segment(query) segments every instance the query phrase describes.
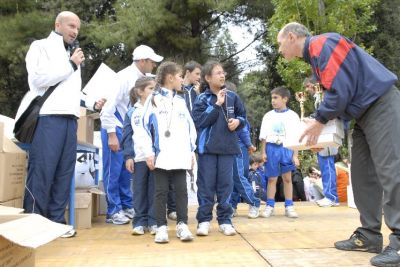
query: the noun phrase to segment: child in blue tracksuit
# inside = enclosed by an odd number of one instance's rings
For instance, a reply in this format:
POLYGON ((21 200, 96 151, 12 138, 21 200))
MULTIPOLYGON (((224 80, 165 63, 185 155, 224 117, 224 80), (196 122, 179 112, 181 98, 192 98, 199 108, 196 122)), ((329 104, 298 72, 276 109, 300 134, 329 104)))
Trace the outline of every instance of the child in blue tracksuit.
POLYGON ((198 175, 197 182, 198 190, 197 194, 198 198, 199 206, 196 218, 198 221, 197 235, 202 236, 208 235, 216 195, 218 201, 217 212, 217 218, 219 226, 219 230, 226 235, 234 235, 236 232, 232 225, 231 219, 232 209, 230 203, 230 198, 233 188, 233 168, 235 155, 240 153, 240 149, 238 144, 236 131, 245 126, 245 109, 240 99, 236 93, 223 89, 225 84, 225 73, 221 64, 214 61, 209 61, 202 67, 202 92, 196 99, 192 112, 193 118, 197 129, 198 135, 197 143, 198 145, 198 175))
POLYGON ((282 146, 287 133, 292 130, 297 130, 296 127, 300 122, 299 116, 293 111, 288 109, 286 105, 290 97, 290 93, 288 89, 284 87, 276 87, 271 92, 271 102, 274 109, 266 113, 263 118, 260 133, 260 138, 262 145, 262 151, 265 162, 265 168, 268 179, 267 204, 265 211, 260 215, 264 217, 270 217, 274 211, 277 178, 281 175, 284 183, 285 201, 285 215, 290 218, 297 218, 298 216, 293 205, 293 187, 292 183, 291 172, 296 169, 295 162, 298 164, 297 153, 282 146))
POLYGON ((236 212, 237 206, 241 196, 249 206, 248 218, 256 219, 259 215, 260 200, 255 196, 251 183, 249 181, 249 172, 248 168, 249 164, 249 152, 252 153, 255 149, 251 142, 250 133, 250 126, 247 120, 246 121, 245 126, 239 130, 236 131, 238 138, 239 145, 241 152, 235 156, 235 162, 233 170, 233 175, 234 187, 231 199, 231 204, 233 209, 234 217, 236 212))
POLYGON ((262 156, 258 153, 254 153, 250 156, 249 167, 250 167, 249 174, 249 181, 252 185, 256 197, 260 200, 267 202, 267 179, 265 173, 264 166, 263 168, 264 162, 262 156))
POLYGON ((135 214, 132 222, 133 228, 132 235, 143 235, 145 230, 149 230, 151 234, 156 234, 156 221, 154 215, 153 199, 154 197, 154 179, 152 173, 146 165, 146 159, 143 152, 137 144, 141 141, 135 134, 139 128, 143 127, 142 121, 143 117, 143 106, 148 96, 153 92, 155 85, 154 79, 149 77, 142 77, 137 80, 130 93, 131 103, 135 103, 133 107, 127 111, 128 121, 127 125, 124 122, 124 132, 122 145, 123 147, 127 170, 133 174, 133 206, 135 210, 135 214))
POLYGON ((167 195, 169 190, 169 185, 173 184, 175 189, 177 218, 176 235, 182 241, 189 241, 193 240, 193 236, 189 229, 187 224, 188 218, 188 200, 186 178, 186 171, 192 168, 194 160, 193 153, 196 148, 196 130, 192 119, 182 96, 176 93, 182 90, 182 68, 174 62, 164 62, 157 68, 157 84, 161 87, 148 98, 144 106, 143 119, 143 127, 138 127, 138 131, 134 135, 138 134, 139 139, 135 141, 143 152, 147 165, 153 172, 155 184, 154 209, 157 222, 157 229, 155 239, 155 243, 165 243, 169 242, 166 214, 167 195))

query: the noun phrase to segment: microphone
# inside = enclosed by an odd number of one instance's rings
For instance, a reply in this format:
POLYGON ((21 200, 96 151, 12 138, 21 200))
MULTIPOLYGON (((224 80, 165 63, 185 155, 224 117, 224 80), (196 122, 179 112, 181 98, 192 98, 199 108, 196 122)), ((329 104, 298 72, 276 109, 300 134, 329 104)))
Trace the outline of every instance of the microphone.
POLYGON ((79 48, 79 42, 76 38, 70 46, 71 55, 74 53, 77 48, 79 48))
MULTIPOLYGON (((76 38, 71 45, 71 55, 73 55, 73 53, 74 53, 76 49, 80 47, 79 42, 76 38)), ((83 61, 80 65, 82 69, 85 65, 83 61)))

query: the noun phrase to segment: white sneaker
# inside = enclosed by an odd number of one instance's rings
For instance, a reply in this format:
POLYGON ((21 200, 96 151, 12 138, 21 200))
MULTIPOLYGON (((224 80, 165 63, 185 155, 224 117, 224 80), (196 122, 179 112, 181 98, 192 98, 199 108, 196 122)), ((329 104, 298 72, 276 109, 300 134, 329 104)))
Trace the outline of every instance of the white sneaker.
POLYGON ((219 227, 219 231, 223 233, 223 234, 227 236, 231 236, 236 235, 236 231, 233 226, 232 224, 221 224, 219 227))
POLYGON ((267 218, 273 215, 274 213, 274 207, 269 206, 267 205, 264 211, 264 212, 261 213, 261 217, 267 218))
POLYGON ((285 209, 285 216, 289 217, 290 218, 298 218, 298 215, 294 208, 294 206, 287 206, 285 209))
POLYGON ((259 211, 259 207, 249 205, 248 219, 249 218, 254 219, 258 217, 259 217, 260 212, 259 211))
POLYGON ((176 221, 177 219, 177 213, 176 212, 172 212, 168 214, 167 217, 171 220, 172 220, 176 221))
POLYGON ((64 234, 59 237, 63 238, 69 238, 73 237, 77 234, 76 230, 72 229, 70 230, 64 234))
POLYGON ((321 207, 326 207, 339 206, 339 203, 334 202, 329 199, 325 197, 326 198, 324 198, 320 200, 316 201, 317 205, 321 207))
POLYGON ((155 239, 155 243, 168 243, 169 241, 168 233, 168 229, 166 225, 161 225, 163 226, 158 227, 156 232, 155 239))
POLYGON ((153 225, 149 227, 149 231, 151 235, 155 235, 157 230, 157 225, 153 225))
POLYGON ((210 222, 202 222, 198 224, 197 230, 196 234, 199 236, 208 236, 210 228, 210 222))
POLYGON ((126 217, 130 219, 134 219, 133 218, 135 214, 135 210, 132 208, 126 208, 128 209, 123 209, 123 212, 126 217))
POLYGON ((181 241, 190 241, 194 239, 194 238, 187 225, 188 224, 182 223, 184 222, 179 222, 177 226, 176 227, 176 234, 178 238, 180 238, 181 241))
POLYGON ((121 225, 129 223, 130 219, 129 218, 125 216, 124 212, 121 209, 119 212, 115 213, 110 217, 106 219, 106 223, 112 223, 116 225, 121 225))
POLYGON ((132 235, 144 235, 145 229, 143 226, 137 226, 135 227, 134 227, 132 231, 132 235))

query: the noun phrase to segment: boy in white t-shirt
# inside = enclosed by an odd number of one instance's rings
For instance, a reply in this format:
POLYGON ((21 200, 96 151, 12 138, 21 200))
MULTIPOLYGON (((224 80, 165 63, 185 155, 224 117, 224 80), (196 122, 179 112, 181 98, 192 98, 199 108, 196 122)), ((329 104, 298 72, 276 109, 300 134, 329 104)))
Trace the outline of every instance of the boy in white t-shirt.
POLYGON ((286 138, 290 132, 298 130, 300 119, 297 113, 287 108, 287 103, 290 98, 290 93, 288 89, 284 87, 277 87, 271 91, 271 102, 274 109, 265 114, 262 121, 260 133, 260 140, 262 144, 261 150, 265 165, 266 176, 268 177, 267 196, 267 203, 265 211, 260 216, 267 217, 273 215, 275 203, 276 184, 278 176, 282 176, 284 184, 285 204, 285 215, 290 218, 297 218, 298 216, 293 205, 293 191, 291 175, 291 171, 295 170, 298 163, 297 153, 282 146, 286 138))

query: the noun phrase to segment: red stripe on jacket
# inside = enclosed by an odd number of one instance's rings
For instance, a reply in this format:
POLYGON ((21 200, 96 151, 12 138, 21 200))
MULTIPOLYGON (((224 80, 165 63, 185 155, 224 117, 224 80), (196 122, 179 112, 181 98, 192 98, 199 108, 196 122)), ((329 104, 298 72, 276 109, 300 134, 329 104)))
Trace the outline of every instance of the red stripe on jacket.
POLYGON ((342 65, 351 49, 355 46, 353 45, 355 44, 347 42, 347 40, 342 37, 339 41, 334 50, 333 50, 329 59, 326 66, 322 72, 321 70, 321 75, 320 77, 322 85, 327 89, 330 89, 333 82, 342 65))
POLYGON ((323 36, 321 36, 315 39, 312 39, 312 40, 309 46, 310 57, 319 57, 322 49, 327 39, 327 37, 323 36))

